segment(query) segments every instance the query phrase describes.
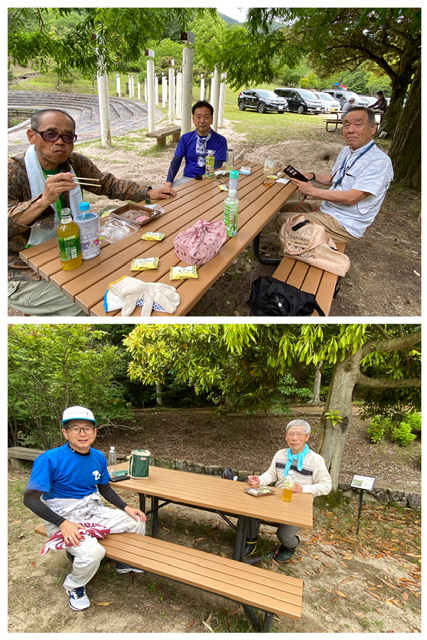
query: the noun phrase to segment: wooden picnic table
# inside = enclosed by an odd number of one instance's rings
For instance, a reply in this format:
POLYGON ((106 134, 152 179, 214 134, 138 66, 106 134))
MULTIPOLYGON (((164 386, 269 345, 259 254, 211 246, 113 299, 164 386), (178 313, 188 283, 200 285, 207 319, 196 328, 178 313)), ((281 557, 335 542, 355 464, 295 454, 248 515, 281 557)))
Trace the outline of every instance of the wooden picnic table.
MULTIPOLYGON (((243 482, 227 480, 216 476, 192 473, 154 466, 150 466, 148 479, 130 479, 111 484, 115 488, 139 493, 140 499, 140 508, 145 511, 145 496, 151 497, 151 510, 148 512, 152 519, 152 534, 155 538, 157 533, 159 509, 170 502, 217 513, 227 521, 236 531, 234 559, 242 559, 246 538, 247 518, 256 518, 265 523, 278 524, 289 524, 301 528, 313 528, 313 495, 309 493, 294 493, 290 503, 283 502, 281 498, 282 490, 273 486, 274 494, 260 497, 251 496, 243 490, 250 486, 243 482), (232 525, 227 516, 234 516, 238 518, 237 526, 232 525)), ((109 470, 124 470, 128 468, 128 463, 120 463, 109 470)))
MULTIPOLYGON (((174 286, 180 294, 181 301, 174 315, 185 315, 282 207, 296 188, 292 183, 283 184, 277 183, 270 187, 263 186, 263 167, 254 163, 244 163, 252 169, 251 175, 240 175, 238 195, 240 201, 238 233, 235 237, 228 239, 217 255, 204 265, 198 268, 199 279, 171 281, 169 277, 170 268, 174 266, 185 266, 174 252, 173 240, 179 232, 189 228, 199 220, 217 221, 222 219, 225 198, 227 193, 219 189, 219 183, 217 179, 192 180, 177 187, 178 196, 159 202, 166 212, 160 217, 145 225, 138 231, 116 243, 103 246, 98 257, 85 261, 78 269, 67 271, 61 270, 56 240, 54 239, 21 251, 20 256, 33 270, 57 287, 89 315, 110 317, 120 315, 120 311, 105 313, 103 299, 109 284, 124 276, 133 276, 145 282, 158 282, 174 286), (154 256, 160 257, 158 269, 140 272, 130 271, 131 259, 154 256), (160 231, 166 234, 165 239, 157 243, 141 240, 140 236, 147 231, 160 231)), ((152 316, 168 317, 164 313, 153 311, 152 316)), ((132 315, 139 315, 141 309, 137 308, 132 315)))

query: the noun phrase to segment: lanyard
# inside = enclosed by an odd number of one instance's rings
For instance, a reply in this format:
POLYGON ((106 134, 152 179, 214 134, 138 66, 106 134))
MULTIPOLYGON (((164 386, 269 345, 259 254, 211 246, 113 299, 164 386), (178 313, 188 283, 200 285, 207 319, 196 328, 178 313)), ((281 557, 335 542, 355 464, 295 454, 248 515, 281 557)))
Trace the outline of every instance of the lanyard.
POLYGON ((346 164, 349 156, 346 157, 343 162, 337 173, 341 173, 341 177, 334 183, 332 187, 333 189, 341 184, 346 173, 355 165, 358 160, 372 148, 376 143, 372 142, 363 152, 359 154, 351 165, 347 169, 346 164))

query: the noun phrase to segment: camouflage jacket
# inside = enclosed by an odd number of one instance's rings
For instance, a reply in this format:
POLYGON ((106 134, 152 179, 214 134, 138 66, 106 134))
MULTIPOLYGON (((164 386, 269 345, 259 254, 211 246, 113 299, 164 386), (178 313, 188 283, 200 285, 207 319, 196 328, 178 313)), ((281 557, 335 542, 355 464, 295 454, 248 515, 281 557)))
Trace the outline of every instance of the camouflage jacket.
MULTIPOLYGON (((20 224, 15 220, 32 205, 42 194, 32 198, 23 154, 8 158, 8 254, 9 278, 15 280, 40 280, 39 276, 19 258, 19 251, 23 250, 27 244, 30 233, 30 226, 20 224)), ((77 176, 91 178, 98 178, 101 186, 93 187, 89 186, 84 188, 89 192, 99 195, 106 196, 111 199, 126 200, 137 202, 145 199, 149 186, 144 186, 132 181, 117 179, 110 173, 102 173, 91 160, 78 153, 71 153, 67 162, 59 166, 62 171, 69 171, 71 166, 77 176)), ((56 211, 50 206, 41 213, 37 220, 41 227, 52 228, 56 211)), ((69 206, 68 199, 68 193, 64 193, 64 206, 69 206)))

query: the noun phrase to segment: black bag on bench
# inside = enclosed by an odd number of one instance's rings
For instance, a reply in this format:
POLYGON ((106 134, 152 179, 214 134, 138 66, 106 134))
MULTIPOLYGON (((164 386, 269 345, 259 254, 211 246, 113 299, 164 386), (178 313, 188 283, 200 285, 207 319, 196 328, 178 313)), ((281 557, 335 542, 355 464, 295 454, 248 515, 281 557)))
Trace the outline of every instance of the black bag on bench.
POLYGON ((300 290, 273 277, 265 276, 261 276, 253 282, 250 296, 248 303, 252 315, 259 316, 310 316, 316 310, 320 316, 325 316, 324 312, 317 303, 314 295, 300 290))

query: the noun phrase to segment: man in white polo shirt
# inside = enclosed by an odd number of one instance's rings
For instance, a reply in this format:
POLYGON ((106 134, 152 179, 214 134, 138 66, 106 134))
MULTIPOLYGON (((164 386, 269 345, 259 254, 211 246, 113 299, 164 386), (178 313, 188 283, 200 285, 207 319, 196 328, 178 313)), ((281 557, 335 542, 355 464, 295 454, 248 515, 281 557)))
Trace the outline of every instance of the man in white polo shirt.
POLYGON ((343 121, 343 133, 347 146, 340 152, 331 173, 325 174, 303 173, 308 182, 291 179, 298 187, 296 198, 288 202, 274 219, 278 232, 288 216, 297 213, 303 213, 307 220, 322 224, 335 241, 347 243, 351 240, 361 237, 374 220, 380 208, 393 177, 393 170, 390 158, 378 148, 373 139, 376 130, 375 115, 371 110, 364 107, 355 106, 348 109, 343 121), (329 187, 328 190, 313 185, 313 182, 329 187), (294 210, 302 197, 307 199, 294 210))

